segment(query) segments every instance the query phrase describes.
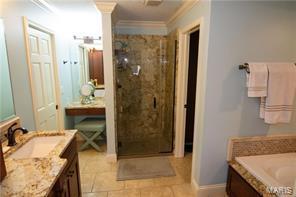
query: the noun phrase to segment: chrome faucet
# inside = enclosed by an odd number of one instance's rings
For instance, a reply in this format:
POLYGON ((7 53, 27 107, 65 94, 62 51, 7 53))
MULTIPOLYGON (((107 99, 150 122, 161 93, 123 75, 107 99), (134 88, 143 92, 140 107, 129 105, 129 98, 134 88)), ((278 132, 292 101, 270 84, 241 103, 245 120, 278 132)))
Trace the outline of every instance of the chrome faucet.
POLYGON ((23 134, 29 133, 28 132, 28 130, 24 128, 21 127, 13 129, 14 126, 18 124, 16 123, 12 124, 8 129, 8 131, 7 134, 5 136, 7 137, 8 141, 8 146, 15 146, 17 144, 15 140, 15 132, 19 130, 21 130, 23 134))

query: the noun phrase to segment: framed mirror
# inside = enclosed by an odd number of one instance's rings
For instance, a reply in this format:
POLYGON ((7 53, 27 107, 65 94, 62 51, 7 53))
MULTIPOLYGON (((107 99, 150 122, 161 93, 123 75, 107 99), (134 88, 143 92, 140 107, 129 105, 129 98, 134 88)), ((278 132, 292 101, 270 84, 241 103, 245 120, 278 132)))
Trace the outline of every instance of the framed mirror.
POLYGON ((103 51, 100 46, 101 45, 95 44, 80 44, 79 47, 79 54, 81 66, 82 70, 80 71, 84 74, 83 77, 82 77, 85 83, 91 80, 96 87, 97 88, 101 88, 104 86, 104 82, 103 55, 103 51))
POLYGON ((0 122, 2 122, 10 119, 14 117, 15 117, 15 110, 12 91, 11 82, 7 52, 5 37, 4 30, 4 26, 3 19, 0 18, 0 54, 1 52, 0 65, 0 122))
POLYGON ((96 39, 88 36, 81 37, 81 38, 74 36, 74 39, 71 45, 70 53, 71 59, 72 91, 74 100, 77 101, 81 99, 81 96, 79 92, 82 85, 91 82, 95 85, 96 89, 104 89, 104 77, 103 54, 102 43, 100 38, 96 39))

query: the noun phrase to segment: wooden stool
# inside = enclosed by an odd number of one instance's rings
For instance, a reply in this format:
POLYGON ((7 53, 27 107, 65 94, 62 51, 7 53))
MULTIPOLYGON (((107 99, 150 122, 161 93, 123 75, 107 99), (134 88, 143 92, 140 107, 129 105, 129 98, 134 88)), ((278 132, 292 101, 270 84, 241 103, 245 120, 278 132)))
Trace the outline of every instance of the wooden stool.
POLYGON ((87 118, 76 124, 75 125, 75 129, 77 129, 79 134, 86 140, 84 144, 81 145, 79 149, 80 151, 84 150, 90 146, 91 146, 98 151, 101 151, 101 148, 96 144, 94 140, 100 139, 104 139, 102 137, 103 132, 104 133, 106 126, 105 120, 104 120, 101 118, 87 118))

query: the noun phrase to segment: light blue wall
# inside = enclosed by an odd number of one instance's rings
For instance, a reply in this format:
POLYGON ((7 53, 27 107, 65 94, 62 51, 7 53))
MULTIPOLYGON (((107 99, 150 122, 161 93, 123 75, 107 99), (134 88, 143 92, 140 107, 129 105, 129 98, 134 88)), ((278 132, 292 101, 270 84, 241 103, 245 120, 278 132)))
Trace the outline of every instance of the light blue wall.
MULTIPOLYGON (((6 28, 8 53, 10 64, 12 82, 16 111, 17 116, 21 117, 22 126, 26 127, 30 130, 35 130, 34 119, 32 107, 32 100, 29 79, 29 73, 26 59, 26 55, 22 16, 26 16, 30 20, 51 30, 55 36, 55 43, 56 55, 59 72, 59 78, 61 95, 63 112, 64 114, 64 107, 73 101, 73 95, 77 96, 77 92, 73 93, 72 85, 72 81, 78 82, 77 75, 71 75, 72 67, 71 62, 76 61, 77 57, 71 53, 71 47, 73 43, 73 34, 79 37, 84 36, 92 36, 97 37, 101 35, 101 17, 92 0, 76 1, 70 4, 66 2, 60 1, 52 2, 60 12, 54 13, 42 9, 32 2, 28 0, 22 1, 16 1, 4 0, 1 4, 1 14, 4 19, 4 23, 6 28), (64 59, 67 63, 63 64, 64 59)), ((74 118, 64 115, 65 121, 65 128, 73 128, 74 118)))
POLYGON ((200 135, 202 143, 199 146, 202 150, 195 150, 198 154, 195 168, 197 173, 194 176, 196 182, 201 186, 214 184, 225 183, 227 172, 227 166, 226 159, 228 138, 235 136, 246 136, 263 135, 277 133, 291 133, 296 132, 296 112, 294 115, 292 122, 289 124, 273 126, 266 125, 259 117, 259 100, 254 98, 248 98, 246 94, 245 83, 245 72, 238 70, 238 65, 245 62, 256 61, 296 61, 296 41, 295 37, 296 33, 296 2, 253 2, 241 1, 237 2, 229 1, 199 1, 187 14, 182 17, 175 23, 169 26, 168 33, 177 28, 181 28, 204 16, 209 35, 209 46, 208 51, 206 51, 208 62, 205 66, 207 68, 206 91, 204 121, 196 124, 203 124, 204 128, 200 135))
POLYGON ((208 27, 210 22, 210 8, 211 4, 210 1, 206 1, 201 0, 183 16, 174 23, 169 25, 168 28, 168 32, 170 32, 178 28, 182 28, 196 20, 202 17, 204 17, 205 27, 208 31, 208 27))
MULTIPOLYGON (((199 185, 206 185, 222 183, 226 182, 227 169, 226 156, 228 139, 232 136, 243 136, 266 135, 273 128, 263 122, 259 117, 259 99, 255 98, 248 98, 246 94, 245 82, 246 80, 244 71, 238 70, 238 65, 246 62, 255 61, 280 61, 295 61, 294 48, 295 32, 293 32, 293 25, 295 25, 295 2, 282 3, 276 2, 232 2, 213 2, 211 6, 211 15, 208 60, 206 100, 203 143, 201 161, 201 167, 199 181, 199 185)), ((295 122, 283 127, 277 127, 277 133, 283 133, 296 132, 296 125, 295 122)))
MULTIPOLYGON (((198 20, 203 19, 203 26, 201 30, 200 43, 200 54, 199 58, 203 60, 202 66, 198 68, 198 73, 197 94, 196 109, 200 109, 203 108, 204 93, 204 89, 206 86, 207 81, 205 79, 206 73, 208 50, 207 46, 208 42, 208 36, 210 29, 210 23, 211 1, 201 1, 196 2, 196 5, 191 9, 183 16, 174 23, 169 25, 168 32, 174 31, 176 29, 181 29, 189 25, 198 20)), ((201 111, 196 111, 195 116, 195 123, 196 121, 195 130, 195 134, 194 139, 197 144, 198 145, 194 146, 198 148, 194 152, 193 158, 194 160, 195 166, 193 166, 194 173, 193 178, 196 183, 199 184, 200 163, 200 158, 202 149, 203 121, 203 115, 201 111)))
POLYGON ((4 26, 3 21, 4 20, 0 19, 0 68, 0 122, 6 120, 15 116, 15 112, 14 107, 13 98, 11 86, 10 74, 8 61, 4 31, 4 26))
MULTIPOLYGON (((44 11, 33 3, 29 1, 5 1, 2 6, 2 13, 4 21, 7 41, 8 56, 9 58, 14 99, 15 103, 16 115, 20 117, 22 125, 30 130, 35 130, 31 93, 29 81, 29 73, 27 64, 22 16, 26 16, 28 19, 33 21, 54 31, 56 40, 57 61, 59 68, 59 77, 61 84, 62 103, 64 107, 68 102, 72 100, 71 75, 69 63, 64 65, 62 60, 69 60, 68 36, 60 27, 61 20, 54 17, 54 15, 44 11)), ((65 117, 65 127, 71 127, 72 123, 71 118, 65 117)))

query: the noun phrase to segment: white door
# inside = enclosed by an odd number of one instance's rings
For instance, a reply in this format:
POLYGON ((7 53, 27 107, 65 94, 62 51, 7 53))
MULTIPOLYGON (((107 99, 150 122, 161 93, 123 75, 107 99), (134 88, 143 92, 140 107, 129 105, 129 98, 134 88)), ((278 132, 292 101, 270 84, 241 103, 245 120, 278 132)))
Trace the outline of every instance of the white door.
POLYGON ((35 118, 37 130, 54 130, 58 129, 58 115, 56 107, 57 103, 56 101, 55 88, 55 80, 54 73, 52 52, 51 41, 51 36, 48 34, 30 27, 29 27, 28 31, 29 37, 30 57, 31 63, 31 78, 33 97, 33 105, 35 112, 35 118))

